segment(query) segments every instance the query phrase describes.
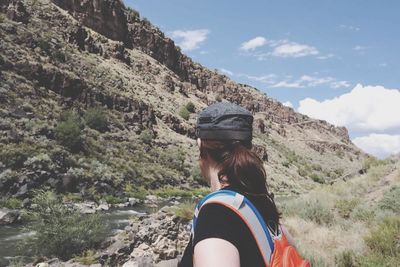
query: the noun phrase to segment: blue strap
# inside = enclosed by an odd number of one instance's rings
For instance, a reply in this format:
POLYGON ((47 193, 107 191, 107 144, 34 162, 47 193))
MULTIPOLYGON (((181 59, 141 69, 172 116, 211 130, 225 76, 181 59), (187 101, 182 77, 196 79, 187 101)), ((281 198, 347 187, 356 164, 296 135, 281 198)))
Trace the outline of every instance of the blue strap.
MULTIPOLYGON (((243 195, 245 204, 249 206, 257 218, 261 225, 267 238, 269 244, 272 252, 274 249, 274 244, 272 239, 271 234, 262 216, 258 210, 253 204, 253 203, 243 195)), ((222 189, 211 193, 202 198, 196 206, 196 210, 199 211, 202 206, 207 200, 219 195, 225 195, 234 196, 240 193, 234 192, 236 191, 222 189)), ((193 215, 192 228, 192 233, 193 233, 197 223, 197 220, 196 211, 194 217, 193 215)), ((240 212, 240 208, 238 211, 240 212)))

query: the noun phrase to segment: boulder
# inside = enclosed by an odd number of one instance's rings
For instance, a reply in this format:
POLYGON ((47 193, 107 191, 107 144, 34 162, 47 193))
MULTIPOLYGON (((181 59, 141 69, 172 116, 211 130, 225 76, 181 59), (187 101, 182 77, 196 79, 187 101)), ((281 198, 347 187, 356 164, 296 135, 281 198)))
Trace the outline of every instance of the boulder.
POLYGON ((17 222, 20 218, 20 212, 17 210, 12 210, 5 208, 4 209, 0 209, 0 225, 13 224, 11 223, 17 222))

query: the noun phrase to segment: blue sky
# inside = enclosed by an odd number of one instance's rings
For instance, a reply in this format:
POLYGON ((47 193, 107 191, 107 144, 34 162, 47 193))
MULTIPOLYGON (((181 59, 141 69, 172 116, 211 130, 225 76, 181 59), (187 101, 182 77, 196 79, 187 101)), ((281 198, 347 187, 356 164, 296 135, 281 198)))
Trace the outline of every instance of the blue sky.
POLYGON ((400 1, 345 1, 341 0, 331 1, 299 0, 279 1, 177 0, 124 0, 125 4, 132 7, 158 27, 176 42, 187 55, 208 68, 220 70, 236 81, 252 85, 274 98, 307 115, 347 127, 354 142, 365 150, 380 157, 400 152, 400 120, 388 120, 387 116, 400 116, 400 51, 400 1), (380 103, 374 103, 376 98, 380 98, 380 103), (377 124, 375 120, 384 121, 377 124))

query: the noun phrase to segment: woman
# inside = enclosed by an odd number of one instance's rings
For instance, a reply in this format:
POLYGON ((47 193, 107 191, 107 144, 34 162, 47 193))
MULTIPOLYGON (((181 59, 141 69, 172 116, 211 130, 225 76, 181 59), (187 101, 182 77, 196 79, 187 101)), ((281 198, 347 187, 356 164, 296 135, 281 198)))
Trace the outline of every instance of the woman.
MULTIPOLYGON (((249 199, 261 214, 270 229, 278 229, 280 215, 274 202, 273 197, 268 191, 266 181, 266 175, 262 160, 252 150, 252 132, 253 116, 249 111, 235 104, 227 102, 218 102, 204 109, 199 115, 196 128, 197 142, 200 152, 199 164, 202 174, 210 186, 212 191, 227 189, 240 193, 249 199)), ((265 266, 263 258, 254 238, 245 222, 234 212, 225 206, 214 203, 210 203, 201 208, 197 218, 194 239, 190 241, 185 251, 179 266, 214 267, 240 267, 265 266)))

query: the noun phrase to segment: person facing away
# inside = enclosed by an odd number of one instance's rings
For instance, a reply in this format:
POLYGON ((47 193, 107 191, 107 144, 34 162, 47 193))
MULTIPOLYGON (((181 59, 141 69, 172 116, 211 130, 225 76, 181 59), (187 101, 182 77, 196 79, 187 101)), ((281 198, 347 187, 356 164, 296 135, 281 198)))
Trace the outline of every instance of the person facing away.
MULTIPOLYGON (((235 104, 228 102, 217 102, 207 107, 199 114, 196 127, 197 143, 200 154, 198 162, 203 176, 210 186, 212 191, 227 189, 240 193, 249 199, 257 209, 270 229, 277 229, 280 224, 280 215, 274 201, 273 196, 268 190, 266 182, 266 174, 262 161, 257 154, 252 151, 252 132, 253 116, 249 111, 235 104)), ((200 209, 197 218, 194 238, 191 237, 178 266, 183 267, 211 267, 215 266, 222 267, 255 267, 265 266, 262 255, 248 226, 234 211, 217 203, 209 203, 200 209)))

